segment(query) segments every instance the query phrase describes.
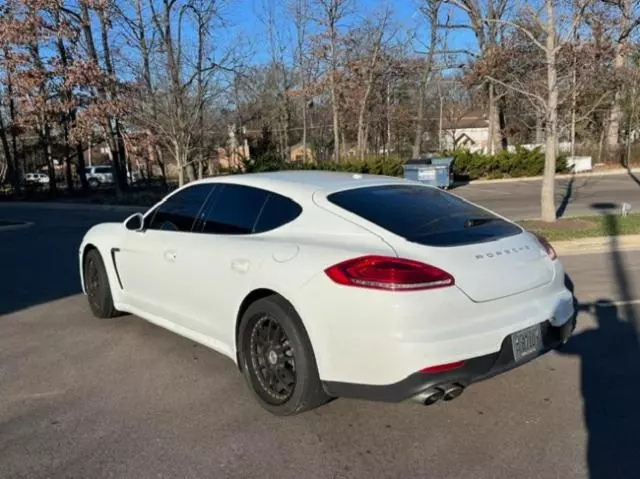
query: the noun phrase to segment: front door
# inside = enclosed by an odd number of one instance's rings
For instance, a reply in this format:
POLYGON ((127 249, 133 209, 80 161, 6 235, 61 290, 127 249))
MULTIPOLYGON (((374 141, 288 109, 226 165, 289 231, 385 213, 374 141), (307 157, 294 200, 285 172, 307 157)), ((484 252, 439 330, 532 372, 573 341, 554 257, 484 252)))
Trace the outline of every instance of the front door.
POLYGON ((146 216, 144 229, 139 232, 127 231, 119 249, 113 252, 118 274, 126 300, 133 307, 193 330, 195 325, 182 314, 184 306, 182 298, 185 285, 180 284, 178 266, 180 259, 179 252, 188 241, 193 227, 208 198, 214 187, 212 184, 199 184, 184 188, 171 195, 146 216))

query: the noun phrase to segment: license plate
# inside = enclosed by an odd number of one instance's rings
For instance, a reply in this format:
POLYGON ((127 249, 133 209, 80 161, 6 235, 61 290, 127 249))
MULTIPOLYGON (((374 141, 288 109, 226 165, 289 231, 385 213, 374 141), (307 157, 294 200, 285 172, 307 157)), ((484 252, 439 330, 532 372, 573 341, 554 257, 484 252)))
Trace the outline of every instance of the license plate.
POLYGON ((542 337, 540 324, 536 325, 514 333, 511 336, 512 347, 515 361, 519 361, 524 358, 538 352, 542 349, 542 337))

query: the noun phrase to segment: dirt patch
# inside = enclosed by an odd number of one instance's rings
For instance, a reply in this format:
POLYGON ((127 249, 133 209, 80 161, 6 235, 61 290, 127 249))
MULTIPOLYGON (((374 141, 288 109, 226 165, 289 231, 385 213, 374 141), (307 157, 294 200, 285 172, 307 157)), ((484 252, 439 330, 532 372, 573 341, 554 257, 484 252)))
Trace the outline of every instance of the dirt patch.
POLYGON ((566 219, 560 219, 555 222, 551 223, 533 220, 529 221, 524 221, 520 223, 524 228, 534 230, 584 230, 593 228, 597 226, 597 222, 581 219, 568 218, 566 219))

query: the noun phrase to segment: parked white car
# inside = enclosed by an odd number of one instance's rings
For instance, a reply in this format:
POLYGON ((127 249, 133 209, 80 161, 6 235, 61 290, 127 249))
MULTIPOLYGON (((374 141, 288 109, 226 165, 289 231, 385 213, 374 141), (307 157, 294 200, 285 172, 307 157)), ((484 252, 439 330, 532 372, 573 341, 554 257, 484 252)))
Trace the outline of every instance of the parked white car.
POLYGON ((24 181, 28 183, 43 184, 48 184, 50 183, 50 179, 48 175, 44 173, 40 173, 38 172, 36 173, 29 173, 25 174, 24 179, 24 181))
POLYGON ((112 166, 108 165, 97 165, 85 168, 85 174, 89 185, 93 187, 97 187, 101 185, 107 185, 113 183, 113 170, 112 166))
POLYGON ((287 415, 311 409, 336 396, 396 402, 409 399, 425 404, 454 399, 471 384, 522 364, 567 341, 575 325, 572 293, 565 288, 565 273, 551 245, 506 219, 439 189, 395 178, 322 172, 278 172, 220 177, 194 182, 172 193, 145 214, 134 214, 123 223, 97 224, 86 234, 79 248, 81 281, 94 316, 111 318, 122 312, 132 313, 226 355, 238 365, 260 404, 275 414, 287 415))

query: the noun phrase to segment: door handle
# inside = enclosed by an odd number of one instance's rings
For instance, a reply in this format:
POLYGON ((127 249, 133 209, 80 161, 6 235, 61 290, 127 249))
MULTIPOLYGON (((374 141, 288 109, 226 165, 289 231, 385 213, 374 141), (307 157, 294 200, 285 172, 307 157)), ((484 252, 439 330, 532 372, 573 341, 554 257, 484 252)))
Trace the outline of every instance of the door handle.
POLYGON ((231 263, 231 268, 235 271, 240 273, 244 273, 248 272, 250 266, 250 262, 248 260, 244 259, 234 259, 231 263))
POLYGON ((167 261, 172 262, 174 262, 175 261, 177 257, 177 253, 175 251, 169 250, 164 252, 164 257, 167 261))

